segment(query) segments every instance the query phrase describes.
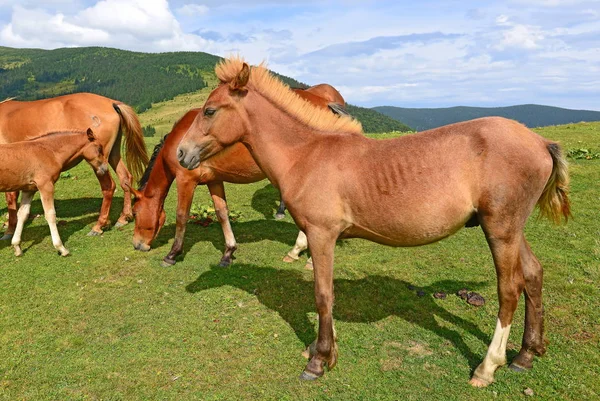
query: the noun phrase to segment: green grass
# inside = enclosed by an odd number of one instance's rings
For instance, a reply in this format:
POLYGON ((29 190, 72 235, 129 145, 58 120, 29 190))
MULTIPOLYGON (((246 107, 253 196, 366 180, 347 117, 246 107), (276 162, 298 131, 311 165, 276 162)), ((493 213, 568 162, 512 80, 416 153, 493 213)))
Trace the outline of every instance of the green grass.
MULTIPOLYGON (((495 325, 497 309, 495 276, 491 257, 480 228, 466 229, 440 243, 412 249, 390 248, 360 240, 342 241, 336 249, 336 301, 334 310, 340 350, 338 366, 315 383, 299 382, 298 377, 306 362, 300 354, 316 335, 312 275, 299 264, 289 265, 280 262, 298 233, 289 216, 283 222, 271 219, 278 199, 275 190, 265 181, 250 185, 226 185, 230 208, 243 214, 233 226, 239 245, 236 262, 229 268, 217 268, 224 242, 219 227, 188 224, 184 258, 171 268, 159 267, 173 241, 176 191, 171 191, 166 204, 168 220, 150 253, 135 252, 130 244, 133 225, 93 238, 85 236, 97 217, 101 194, 91 170, 82 164, 71 171, 71 177, 58 181, 56 206, 62 237, 73 256, 63 259, 55 254, 43 216, 35 219, 24 228, 24 257, 15 258, 7 242, 0 245, 0 399, 8 400, 289 399, 476 400, 520 398, 528 386, 542 399, 597 399, 600 395, 600 309, 600 211, 600 160, 578 160, 571 163, 573 219, 568 225, 557 227, 533 217, 527 226, 527 236, 545 269, 544 293, 547 337, 550 341, 547 356, 536 359, 533 371, 521 375, 504 368, 496 373, 496 383, 485 389, 472 389, 467 383, 472 370, 483 359, 495 325), (479 292, 488 300, 483 308, 473 308, 452 294, 463 286, 479 292), (446 300, 433 299, 431 293, 442 289, 450 294, 446 300), (418 298, 410 285, 428 293, 418 298)), ((537 131, 570 147, 598 148, 599 123, 546 128, 537 131)), ((523 305, 521 301, 508 345, 509 359, 518 351, 523 328, 523 305)), ((198 204, 208 204, 208 191, 200 186, 195 197, 198 204)), ((110 217, 116 222, 122 200, 118 192, 110 217)), ((43 213, 37 195, 31 213, 43 213)), ((149 148, 159 137, 149 139, 149 148)))

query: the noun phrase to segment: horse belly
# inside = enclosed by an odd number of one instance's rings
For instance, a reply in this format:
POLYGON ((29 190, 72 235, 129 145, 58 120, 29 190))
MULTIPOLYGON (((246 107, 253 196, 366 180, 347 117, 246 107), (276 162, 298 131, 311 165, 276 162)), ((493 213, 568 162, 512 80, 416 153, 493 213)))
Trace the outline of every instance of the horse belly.
POLYGON ((386 202, 383 198, 379 204, 371 204, 370 208, 351 212, 351 227, 343 235, 349 237, 359 237, 387 245, 401 247, 418 246, 436 242, 453 234, 462 228, 472 217, 476 211, 471 199, 466 195, 461 197, 457 192, 454 197, 447 198, 442 196, 435 198, 431 197, 406 199, 402 197, 386 202))

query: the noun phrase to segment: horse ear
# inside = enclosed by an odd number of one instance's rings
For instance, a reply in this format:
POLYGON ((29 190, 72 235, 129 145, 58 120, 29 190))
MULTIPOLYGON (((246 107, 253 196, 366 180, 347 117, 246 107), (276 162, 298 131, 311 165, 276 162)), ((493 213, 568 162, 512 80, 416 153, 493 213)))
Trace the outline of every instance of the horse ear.
POLYGON ((250 76, 250 68, 247 63, 243 63, 242 68, 236 77, 231 81, 230 86, 231 90, 243 90, 247 84, 249 80, 250 76))
POLYGON ((128 183, 124 183, 123 185, 134 195, 134 200, 136 200, 136 201, 142 198, 143 197, 143 193, 142 192, 131 187, 128 183))
POLYGON ((88 128, 86 132, 88 138, 90 142, 95 140, 97 139, 94 133, 91 128, 88 128))

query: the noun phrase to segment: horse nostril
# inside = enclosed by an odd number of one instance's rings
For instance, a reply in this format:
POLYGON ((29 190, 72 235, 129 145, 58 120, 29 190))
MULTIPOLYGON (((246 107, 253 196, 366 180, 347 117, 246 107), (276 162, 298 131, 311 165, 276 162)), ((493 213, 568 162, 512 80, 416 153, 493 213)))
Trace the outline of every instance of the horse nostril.
POLYGON ((183 158, 183 151, 180 149, 179 148, 177 155, 179 160, 182 160, 183 158))

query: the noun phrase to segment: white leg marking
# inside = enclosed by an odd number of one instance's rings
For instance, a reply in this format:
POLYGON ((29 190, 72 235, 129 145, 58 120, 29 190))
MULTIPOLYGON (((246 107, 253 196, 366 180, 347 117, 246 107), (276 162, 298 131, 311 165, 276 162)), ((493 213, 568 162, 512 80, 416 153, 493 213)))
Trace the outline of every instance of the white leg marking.
POLYGON ((489 384, 493 382, 494 373, 497 368, 506 364, 506 348, 509 336, 511 324, 503 328, 498 318, 496 328, 485 358, 481 364, 475 369, 473 380, 479 379, 489 384))
POLYGON ((299 231, 294 247, 289 251, 287 255, 290 259, 294 260, 298 260, 299 259, 299 255, 300 253, 308 248, 308 244, 306 235, 303 231, 299 231))
POLYGON ((22 251, 20 247, 22 231, 24 226, 24 223, 27 219, 30 213, 30 207, 33 193, 29 192, 23 192, 21 205, 17 213, 17 223, 15 231, 11 243, 13 245, 15 252, 15 256, 22 256, 22 251))

